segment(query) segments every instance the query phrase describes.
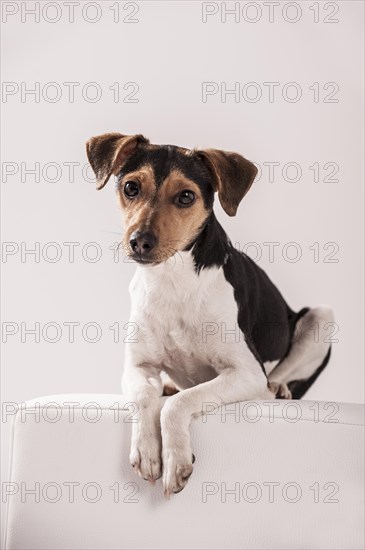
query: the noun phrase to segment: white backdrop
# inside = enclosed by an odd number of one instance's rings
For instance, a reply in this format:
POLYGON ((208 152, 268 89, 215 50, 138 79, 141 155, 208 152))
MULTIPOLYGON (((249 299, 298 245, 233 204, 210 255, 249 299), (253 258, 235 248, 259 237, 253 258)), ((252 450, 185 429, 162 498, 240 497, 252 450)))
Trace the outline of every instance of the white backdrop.
MULTIPOLYGON (((135 266, 113 257, 115 245, 120 239, 121 225, 112 182, 98 193, 85 166, 85 140, 103 132, 143 133, 153 142, 234 150, 259 164, 261 176, 243 202, 236 218, 228 219, 217 204, 216 213, 233 241, 255 258, 275 282, 292 308, 329 303, 334 309, 337 327, 330 364, 306 396, 316 400, 363 402, 363 296, 362 291, 363 209, 363 87, 363 3, 359 1, 335 2, 81 2, 11 2, 2 2, 2 115, 2 267, 3 275, 2 314, 2 401, 16 404, 36 396, 66 392, 119 392, 123 360, 123 345, 128 333, 129 298, 127 288, 135 266)), ((3 459, 5 480, 8 457, 9 420, 3 424, 3 459)))

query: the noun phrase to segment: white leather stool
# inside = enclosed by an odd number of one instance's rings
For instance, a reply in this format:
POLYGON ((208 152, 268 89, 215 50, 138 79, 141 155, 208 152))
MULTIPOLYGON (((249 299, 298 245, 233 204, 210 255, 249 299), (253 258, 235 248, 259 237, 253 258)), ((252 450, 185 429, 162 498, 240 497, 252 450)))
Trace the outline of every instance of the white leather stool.
POLYGON ((25 403, 14 416, 10 478, 3 488, 3 496, 8 504, 5 541, 5 549, 101 549, 359 549, 364 547, 363 532, 364 511, 363 506, 363 407, 359 405, 302 401, 275 401, 233 404, 193 421, 191 428, 193 451, 196 457, 193 473, 186 488, 169 501, 164 498, 160 479, 154 487, 134 475, 128 460, 133 407, 120 395, 74 395, 51 396, 25 403))

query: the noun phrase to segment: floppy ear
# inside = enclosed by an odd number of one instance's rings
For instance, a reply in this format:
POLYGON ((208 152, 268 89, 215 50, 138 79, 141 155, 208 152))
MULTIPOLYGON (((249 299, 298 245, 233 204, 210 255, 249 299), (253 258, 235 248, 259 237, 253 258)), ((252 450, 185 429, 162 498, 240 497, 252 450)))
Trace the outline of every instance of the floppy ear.
POLYGON ((110 133, 90 138, 86 144, 86 149, 89 162, 96 176, 98 190, 102 189, 106 184, 112 174, 116 175, 126 161, 135 151, 138 146, 143 143, 148 144, 148 139, 141 135, 135 135, 127 136, 117 133, 110 133))
POLYGON ((236 153, 212 149, 205 150, 197 151, 199 157, 203 160, 213 176, 213 182, 221 204, 226 213, 230 216, 235 216, 238 206, 242 199, 250 188, 254 180, 257 173, 256 165, 236 153))

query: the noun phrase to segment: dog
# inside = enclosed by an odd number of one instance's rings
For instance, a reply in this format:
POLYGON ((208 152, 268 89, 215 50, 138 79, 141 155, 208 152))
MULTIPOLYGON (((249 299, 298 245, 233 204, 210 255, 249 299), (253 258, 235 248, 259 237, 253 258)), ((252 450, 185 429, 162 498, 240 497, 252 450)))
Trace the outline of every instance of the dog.
POLYGON ((324 332, 325 326, 333 321, 332 309, 324 306, 293 311, 267 276, 248 256, 235 249, 214 214, 213 205, 215 192, 226 214, 234 216, 241 201, 252 185, 257 172, 255 165, 239 154, 216 149, 198 150, 169 145, 153 145, 144 136, 112 133, 91 138, 87 143, 87 156, 96 177, 97 189, 102 189, 112 175, 116 176, 116 188, 125 230, 122 245, 125 253, 139 265, 129 288, 132 302, 131 321, 138 325, 138 343, 127 343, 121 389, 138 405, 138 421, 133 423, 130 462, 139 476, 153 483, 161 476, 166 497, 184 488, 194 468, 189 429, 192 418, 203 414, 206 403, 227 404, 246 400, 302 397, 328 363, 331 349, 324 332), (163 389, 169 397, 161 408, 163 389), (312 334, 316 326, 316 339, 312 334))

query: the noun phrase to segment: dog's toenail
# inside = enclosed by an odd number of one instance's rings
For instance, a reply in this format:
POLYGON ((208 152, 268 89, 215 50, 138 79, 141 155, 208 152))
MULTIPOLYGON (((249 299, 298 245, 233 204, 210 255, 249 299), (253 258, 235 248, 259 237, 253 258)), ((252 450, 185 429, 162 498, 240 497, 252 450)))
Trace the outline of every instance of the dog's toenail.
POLYGON ((194 464, 196 459, 194 454, 192 454, 192 463, 194 464))

